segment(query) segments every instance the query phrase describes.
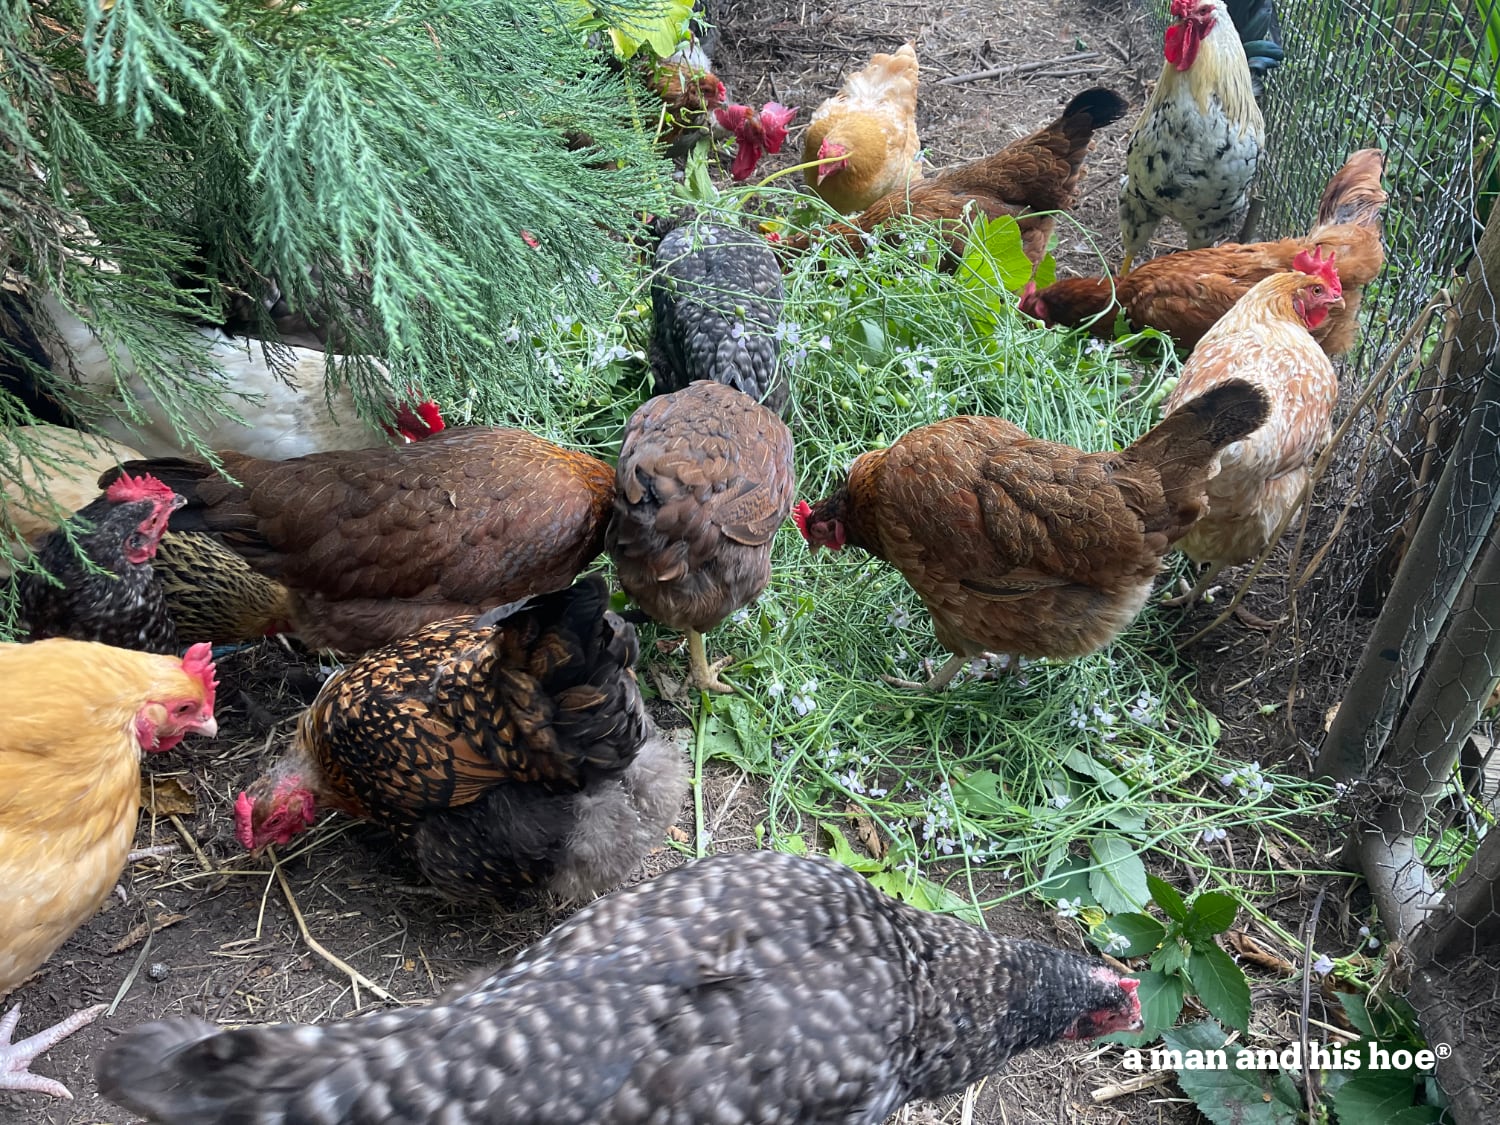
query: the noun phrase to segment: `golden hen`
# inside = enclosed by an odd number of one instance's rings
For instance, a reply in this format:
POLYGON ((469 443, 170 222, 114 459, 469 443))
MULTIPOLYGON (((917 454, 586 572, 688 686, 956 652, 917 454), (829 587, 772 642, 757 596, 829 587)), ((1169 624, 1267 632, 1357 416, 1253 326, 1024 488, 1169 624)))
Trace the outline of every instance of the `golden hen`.
POLYGON ((405 446, 317 454, 283 461, 267 461, 232 453, 223 454, 224 469, 241 483, 233 485, 204 464, 182 460, 144 461, 126 467, 154 473, 188 501, 172 518, 173 530, 212 532, 258 571, 281 582, 291 593, 292 629, 308 646, 355 653, 389 643, 435 621, 483 611, 524 596, 564 588, 599 553, 614 495, 614 471, 597 459, 512 428, 456 428, 405 446))
POLYGON ((606 891, 628 875, 648 849, 658 845, 686 793, 687 775, 683 755, 656 730, 641 701, 633 669, 638 650, 634 628, 607 611, 608 593, 604 580, 591 575, 569 588, 472 618, 440 622, 375 652, 336 672, 301 719, 292 749, 238 798, 236 836, 248 850, 286 842, 312 824, 320 806, 373 822, 394 833, 429 882, 456 896, 481 892, 504 901, 541 888, 567 900, 606 891))
POLYGON ((857 546, 893 565, 910 583, 932 615, 937 640, 954 655, 924 686, 933 691, 945 686, 969 658, 992 652, 1029 657, 1071 658, 1096 651, 1123 630, 1143 607, 1167 551, 1190 529, 1204 509, 1205 487, 1218 451, 1259 428, 1271 408, 1264 393, 1244 380, 1231 380, 1168 417, 1124 450, 1093 454, 1034 438, 1004 419, 960 416, 916 428, 888 447, 857 457, 837 493, 813 506, 801 502, 792 516, 811 549, 857 546))
POLYGON ((838 93, 821 104, 812 115, 803 138, 803 162, 831 161, 805 171, 806 182, 825 202, 841 213, 860 211, 891 192, 901 192, 911 183, 921 179, 920 148, 915 122, 918 82, 918 62, 913 43, 906 43, 893 54, 876 53, 867 66, 849 76, 838 93))
POLYGON ((1049 325, 1079 326, 1091 321, 1094 334, 1111 339, 1115 320, 1106 314, 1116 305, 1136 328, 1150 327, 1169 334, 1180 347, 1190 349, 1255 284, 1272 274, 1291 270, 1297 254, 1316 247, 1336 256, 1345 302, 1312 332, 1327 354, 1335 357, 1350 352, 1357 338, 1359 310, 1364 289, 1383 268, 1382 215, 1387 195, 1380 185, 1385 154, 1374 148, 1355 151, 1326 185, 1315 226, 1303 237, 1248 244, 1231 243, 1163 255, 1141 264, 1121 278, 1090 277, 1062 279, 1039 291, 1030 283, 1021 296, 1020 308, 1049 325))
MULTIPOLYGON (((127 651, 101 644, 57 638, 24 645, 0 644, 0 709, 7 717, 0 734, 0 998, 18 987, 101 906, 121 875, 136 828, 142 751, 168 751, 188 733, 215 735, 213 665, 206 645, 193 647, 184 658, 127 651)), ((27 1066, 38 1055, 103 1012, 101 1004, 23 1042, 11 1043, 19 1008, 0 1021, 0 1090, 22 1090, 71 1097, 62 1083, 30 1073, 27 1066)))
POLYGON ((681 390, 648 400, 629 419, 618 464, 615 506, 607 541, 622 586, 651 618, 664 625, 687 632, 692 680, 701 690, 732 691, 716 674, 728 660, 709 666, 702 634, 759 596, 769 582, 771 541, 791 509, 794 484, 793 443, 790 431, 774 413, 737 389, 702 379, 681 390))
POLYGON ((1340 279, 1333 259, 1303 252, 1296 258, 1294 272, 1276 274, 1256 284, 1198 343, 1163 409, 1190 409, 1224 386, 1248 382, 1260 388, 1273 407, 1265 423, 1243 439, 1225 448, 1217 459, 1217 471, 1207 486, 1207 513, 1177 545, 1191 560, 1211 566, 1179 604, 1198 598, 1222 568, 1251 560, 1268 546, 1272 532, 1301 501, 1311 467, 1331 435, 1331 419, 1339 386, 1332 364, 1311 334, 1342 304, 1340 279))
POLYGON ((1120 273, 1128 276, 1133 261, 1143 255, 1161 218, 1170 216, 1184 228, 1190 249, 1212 245, 1239 235, 1249 210, 1251 186, 1265 142, 1264 121, 1254 97, 1251 73, 1243 45, 1222 0, 1171 0, 1172 23, 1165 34, 1165 62, 1152 96, 1132 132, 1126 152, 1126 177, 1120 192, 1119 213, 1125 256, 1120 273))
POLYGON ((952 254, 961 256, 966 242, 961 220, 967 216, 1012 217, 1018 220, 1024 251, 1033 262, 1041 261, 1055 225, 1055 213, 1073 208, 1094 131, 1122 118, 1128 106, 1123 97, 1105 87, 1095 87, 1073 97, 1056 120, 994 154, 950 170, 879 199, 849 223, 836 223, 812 234, 801 233, 779 240, 788 251, 805 251, 815 238, 837 237, 858 255, 872 232, 889 221, 907 215, 919 221, 939 221, 945 224, 952 254))

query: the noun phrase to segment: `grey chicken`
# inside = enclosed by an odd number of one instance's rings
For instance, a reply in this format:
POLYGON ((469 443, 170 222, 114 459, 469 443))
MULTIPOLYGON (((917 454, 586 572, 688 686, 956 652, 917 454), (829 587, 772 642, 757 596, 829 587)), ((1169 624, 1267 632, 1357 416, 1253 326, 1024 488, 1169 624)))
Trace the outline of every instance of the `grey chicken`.
POLYGON ((594 903, 520 956, 510 967, 451 991, 428 1007, 385 1012, 322 1026, 281 1025, 225 1030, 197 1018, 180 1017, 133 1028, 105 1050, 97 1067, 102 1094, 155 1122, 232 1125, 481 1125, 736 1122, 796 1125, 874 1125, 907 1101, 949 1094, 998 1069, 1015 1053, 1062 1039, 1085 1039, 1141 1026, 1137 984, 1090 958, 1037 943, 998 937, 952 917, 926 913, 887 897, 850 870, 828 860, 751 851, 704 859, 594 903))
POLYGON ((708 665, 703 633, 758 597, 769 582, 772 540, 791 510, 794 490, 793 441, 789 429, 773 412, 740 391, 716 382, 698 381, 681 390, 647 400, 629 419, 616 470, 614 511, 605 539, 622 587, 652 619, 670 628, 686 630, 692 680, 700 690, 732 692, 716 675, 728 659, 708 665))
POLYGON ((654 323, 651 357, 658 392, 680 390, 696 379, 710 379, 736 388, 784 417, 789 395, 788 383, 778 369, 779 340, 776 335, 783 299, 783 279, 777 260, 765 239, 735 226, 704 221, 676 227, 664 236, 656 252, 652 296, 654 323))

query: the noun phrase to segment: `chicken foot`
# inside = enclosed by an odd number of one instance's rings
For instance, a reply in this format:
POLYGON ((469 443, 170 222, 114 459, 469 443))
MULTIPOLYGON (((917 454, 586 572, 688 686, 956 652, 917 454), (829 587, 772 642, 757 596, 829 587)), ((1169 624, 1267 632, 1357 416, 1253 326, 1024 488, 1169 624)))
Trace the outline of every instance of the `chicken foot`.
POLYGON ((1211 563, 1190 590, 1173 598, 1164 599, 1160 604, 1165 607, 1186 608, 1196 603, 1203 595, 1213 581, 1224 568, 1224 563, 1211 563))
POLYGON ((62 1040, 93 1021, 106 1011, 108 1005, 100 1004, 82 1010, 53 1026, 19 1042, 11 1042, 22 1010, 18 1002, 0 1021, 0 1090, 35 1092, 69 1100, 74 1096, 63 1084, 52 1079, 31 1073, 28 1068, 35 1059, 62 1040))
POLYGON ((908 690, 923 690, 936 692, 945 689, 959 671, 968 664, 971 658, 960 654, 954 654, 925 682, 910 681, 888 675, 881 675, 881 679, 892 686, 908 690))
POLYGON ((704 634, 689 628, 687 633, 691 679, 699 690, 723 693, 733 693, 736 689, 720 679, 718 673, 733 661, 733 657, 724 657, 710 665, 707 660, 704 634))

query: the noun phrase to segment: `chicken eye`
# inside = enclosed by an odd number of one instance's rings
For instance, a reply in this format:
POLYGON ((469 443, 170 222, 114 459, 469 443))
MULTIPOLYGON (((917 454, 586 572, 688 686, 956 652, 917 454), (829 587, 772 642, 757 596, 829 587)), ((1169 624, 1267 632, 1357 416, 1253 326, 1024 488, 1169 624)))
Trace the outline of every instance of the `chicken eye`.
POLYGON ((185 702, 177 705, 174 709, 174 713, 178 715, 187 715, 193 708, 193 704, 185 702))

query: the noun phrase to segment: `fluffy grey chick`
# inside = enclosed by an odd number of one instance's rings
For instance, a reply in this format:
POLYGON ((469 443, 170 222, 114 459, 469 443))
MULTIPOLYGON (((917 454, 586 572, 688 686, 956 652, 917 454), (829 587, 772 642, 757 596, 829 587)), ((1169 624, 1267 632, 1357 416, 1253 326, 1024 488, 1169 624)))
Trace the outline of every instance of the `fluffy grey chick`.
POLYGON ((158 1021, 129 1031, 103 1052, 97 1070, 102 1094, 156 1122, 231 1125, 543 1125, 617 1125, 621 1123, 879 1123, 904 1102, 956 1092, 1030 1047, 1140 1027, 1137 983, 1088 958, 1037 943, 996 937, 967 923, 903 906, 836 862, 769 852, 748 852, 704 859, 594 903, 499 972, 447 994, 429 1007, 386 1012, 322 1026, 266 1026, 227 1031, 193 1017, 158 1021))
POLYGON ((779 339, 776 334, 783 301, 782 275, 777 259, 764 238, 738 227, 706 221, 684 223, 666 234, 657 248, 652 293, 654 324, 651 353, 657 393, 680 390, 695 380, 712 380, 735 388, 784 417, 789 395, 788 383, 778 368, 779 339))

